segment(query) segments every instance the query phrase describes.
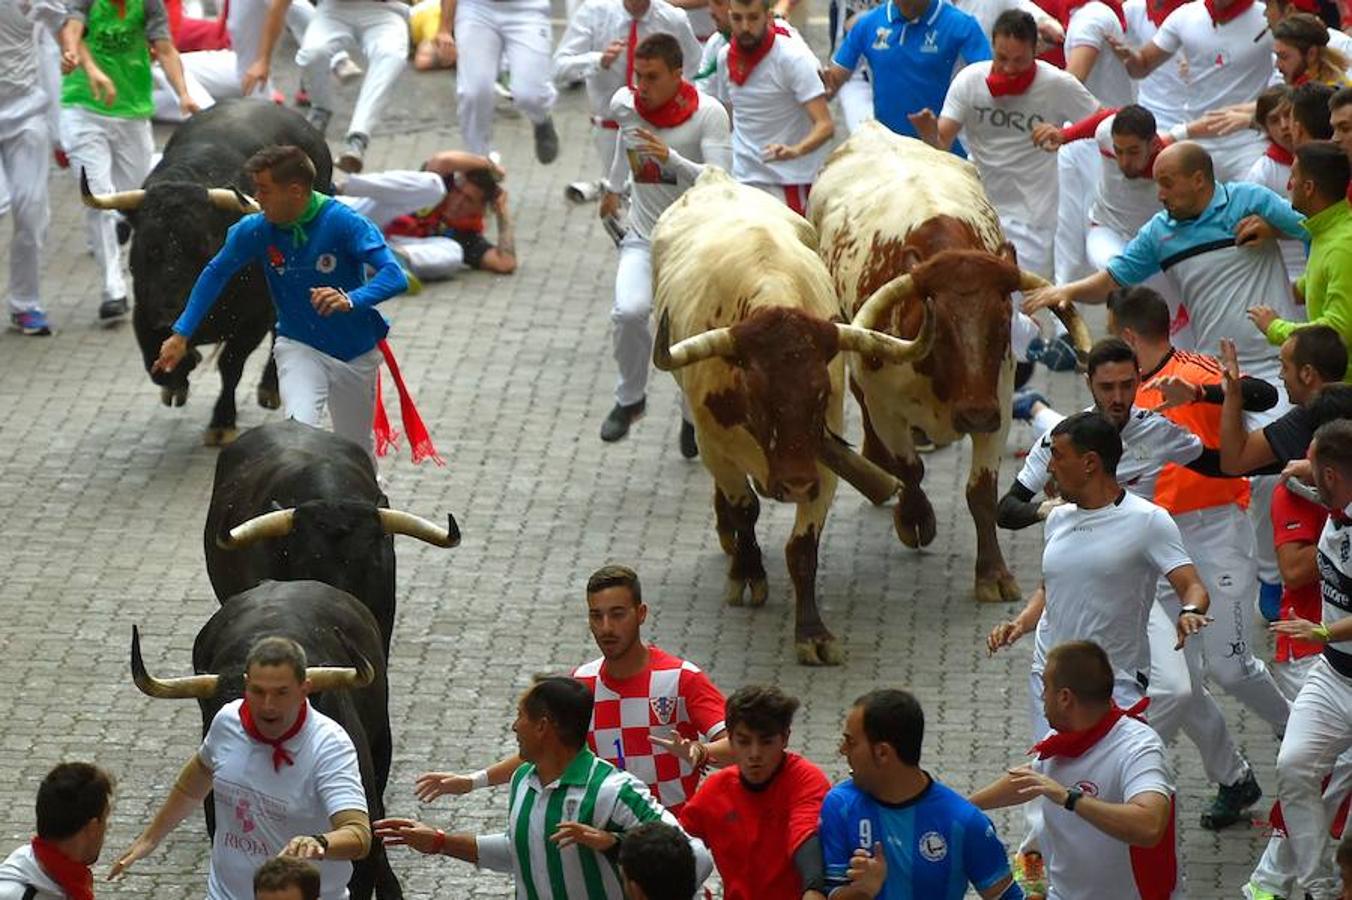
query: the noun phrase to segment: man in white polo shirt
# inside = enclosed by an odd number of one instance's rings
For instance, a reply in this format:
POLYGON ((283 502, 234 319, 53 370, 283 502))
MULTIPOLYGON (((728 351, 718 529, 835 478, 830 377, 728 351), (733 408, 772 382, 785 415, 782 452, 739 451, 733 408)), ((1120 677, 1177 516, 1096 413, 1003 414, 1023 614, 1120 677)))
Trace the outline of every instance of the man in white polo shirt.
POLYGON ((1012 9, 997 17, 992 36, 993 60, 967 66, 953 80, 938 118, 928 107, 909 118, 923 140, 946 151, 959 134, 979 172, 989 198, 999 214, 1004 231, 1016 248, 1020 267, 1050 278, 1055 220, 1057 216, 1056 159, 1040 151, 1033 141, 1034 128, 1046 122, 1055 125, 1084 118, 1101 106, 1076 78, 1034 57, 1039 33, 1032 15, 1012 9))
POLYGON ((1042 808, 1041 845, 1056 900, 1164 900, 1183 895, 1178 860, 1173 786, 1163 742, 1140 718, 1145 702, 1124 710, 1114 702, 1114 670, 1104 649, 1091 641, 1071 641, 1050 649, 1042 681, 1042 702, 1052 730, 1032 748, 1038 758, 1031 764, 1015 767, 969 799, 982 810, 1033 802, 1042 808))
POLYGON ((280 636, 260 639, 250 651, 245 664, 245 696, 222 707, 213 720, 200 749, 189 760, 157 816, 113 866, 109 877, 118 877, 135 861, 147 855, 212 792, 216 825, 206 891, 208 900, 233 900, 252 896, 253 871, 267 858, 283 854, 316 861, 322 875, 322 900, 344 900, 352 868, 350 860, 366 858, 371 846, 371 829, 355 746, 339 724, 310 706, 307 695, 323 687, 308 677, 305 651, 294 641, 280 636))
POLYGON ((729 45, 719 53, 716 72, 709 80, 708 90, 728 107, 732 115, 732 176, 736 180, 778 196, 795 212, 805 216, 810 188, 826 154, 826 144, 835 132, 817 59, 802 41, 793 40, 789 31, 771 20, 769 0, 730 0, 729 13, 732 34, 729 45))
MULTIPOLYGON (((1115 50, 1131 75, 1141 79, 1169 61, 1176 54, 1181 54, 1188 71, 1184 121, 1193 121, 1210 111, 1237 104, 1250 104, 1267 87, 1273 76, 1273 41, 1261 5, 1251 0, 1216 0, 1185 3, 1170 15, 1152 38, 1137 50, 1120 44, 1115 50)), ((1261 135, 1247 127, 1232 134, 1200 141, 1214 159, 1218 181, 1241 180, 1265 148, 1261 135)))

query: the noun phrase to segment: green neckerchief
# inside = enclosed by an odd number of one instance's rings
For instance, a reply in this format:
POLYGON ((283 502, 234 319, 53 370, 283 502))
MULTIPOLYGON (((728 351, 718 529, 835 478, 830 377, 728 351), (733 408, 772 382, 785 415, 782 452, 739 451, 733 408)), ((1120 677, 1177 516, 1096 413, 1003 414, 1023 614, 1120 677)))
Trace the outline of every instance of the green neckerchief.
POLYGON ((298 248, 308 242, 308 237, 303 227, 313 221, 330 198, 326 195, 312 191, 306 206, 300 215, 291 223, 279 226, 291 234, 294 245, 298 248))

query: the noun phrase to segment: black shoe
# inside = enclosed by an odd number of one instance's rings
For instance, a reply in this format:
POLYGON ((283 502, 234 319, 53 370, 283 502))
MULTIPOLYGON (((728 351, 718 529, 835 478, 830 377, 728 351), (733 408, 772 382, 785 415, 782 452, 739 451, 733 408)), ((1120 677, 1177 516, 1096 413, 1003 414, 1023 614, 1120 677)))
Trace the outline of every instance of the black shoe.
POLYGON ((318 107, 311 106, 305 116, 307 123, 322 135, 326 133, 333 114, 332 111, 318 107))
POLYGON ((559 150, 559 139, 551 117, 543 122, 534 126, 534 134, 535 154, 539 163, 546 164, 552 163, 557 157, 559 150))
POLYGON ((346 137, 344 150, 334 164, 341 171, 351 174, 359 173, 363 170, 365 153, 369 145, 369 138, 366 134, 354 132, 346 137))
POLYGON ((695 459, 699 453, 695 430, 692 423, 682 420, 679 436, 679 447, 682 456, 687 459, 695 459))
POLYGON ((1221 785, 1208 810, 1201 815, 1201 826, 1215 832, 1245 819, 1245 812, 1262 797, 1262 791, 1251 769, 1241 780, 1231 785, 1221 785))
POLYGON ((615 442, 626 436, 632 423, 643 415, 646 404, 646 398, 627 406, 617 404, 611 411, 603 422, 600 432, 601 439, 606 442, 615 442))
POLYGON ((115 229, 118 246, 123 246, 129 241, 132 233, 132 226, 127 220, 119 218, 115 224, 115 229))
POLYGON ((102 321, 117 319, 126 315, 129 311, 129 304, 125 297, 104 300, 100 305, 98 311, 98 318, 102 321))

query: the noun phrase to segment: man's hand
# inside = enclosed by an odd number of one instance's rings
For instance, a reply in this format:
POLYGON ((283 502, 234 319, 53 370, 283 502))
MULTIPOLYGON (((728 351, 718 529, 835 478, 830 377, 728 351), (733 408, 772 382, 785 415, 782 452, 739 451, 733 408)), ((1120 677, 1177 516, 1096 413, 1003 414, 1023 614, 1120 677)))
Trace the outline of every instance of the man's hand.
POLYGON ((179 96, 179 106, 184 115, 189 117, 201 111, 200 105, 187 94, 179 96))
POLYGON ((586 824, 574 821, 564 821, 550 839, 562 849, 576 844, 598 852, 607 852, 619 841, 615 834, 586 824))
POLYGON ((655 158, 662 162, 669 160, 670 152, 668 145, 654 133, 639 127, 635 132, 638 142, 636 149, 641 154, 655 158))
POLYGON ((1204 615, 1193 613, 1185 613, 1180 615, 1176 623, 1176 632, 1177 640, 1174 650, 1183 650, 1187 638, 1199 633, 1203 628, 1212 623, 1213 619, 1204 615))
POLYGON ((434 39, 435 49, 438 61, 443 67, 449 67, 455 65, 458 54, 456 42, 454 37, 449 29, 443 28, 438 31, 434 39))
POLYGON ((353 304, 349 297, 341 290, 329 287, 311 288, 311 303, 320 316, 326 317, 336 312, 350 312, 353 308, 353 304))
POLYGON ((1179 376, 1170 375, 1159 378, 1151 382, 1150 386, 1158 390, 1162 396, 1162 401, 1154 407, 1153 411, 1158 413, 1167 410, 1199 402, 1203 394, 1202 387, 1194 384, 1179 376))
POLYGON ((80 64, 78 54, 70 49, 63 49, 61 53, 60 62, 60 67, 62 75, 67 75, 74 71, 80 64))
POLYGON ((627 45, 625 41, 615 40, 610 42, 602 52, 599 63, 602 69, 608 70, 618 57, 622 53, 626 50, 627 45))
POLYGON ((106 107, 110 107, 116 102, 117 90, 111 79, 96 65, 91 62, 87 68, 87 74, 93 96, 96 101, 103 103, 106 107))
POLYGON ((687 739, 675 731, 670 738, 665 738, 654 736, 649 737, 650 742, 667 750, 674 755, 690 764, 692 767, 699 768, 708 760, 709 749, 697 739, 687 739))
POLYGON ((776 143, 772 143, 763 148, 763 159, 766 161, 786 161, 794 159, 801 155, 801 151, 796 147, 776 143))
POLYGON ((1065 32, 1060 23, 1050 18, 1042 20, 1038 25, 1039 44, 1044 45, 1048 48, 1064 45, 1065 32))
POLYGON ((1032 133, 1032 141, 1034 145, 1048 152, 1056 152, 1064 143, 1064 138, 1061 129, 1054 125, 1044 122, 1035 126, 1032 133))
POLYGON ((1235 242, 1237 246, 1256 246, 1267 240, 1276 239, 1277 231, 1259 215, 1250 215, 1240 221, 1236 230, 1235 242))
POLYGON ((396 818, 387 818, 373 822, 374 836, 386 846, 407 846, 422 854, 435 854, 438 841, 438 829, 410 819, 396 818))
POLYGON ((604 191, 599 204, 598 214, 601 219, 613 217, 619 212, 621 198, 620 194, 608 191, 604 191))
POLYGON ((473 789, 473 783, 470 776, 444 772, 430 772, 419 775, 415 782, 415 794, 420 803, 429 803, 443 795, 462 795, 470 793, 473 789))
POLYGON ((988 656, 992 656, 1001 649, 1011 646, 1027 632, 1017 618, 1009 621, 998 624, 992 629, 987 638, 988 656))
POLYGON ((1040 309, 1047 308, 1067 308, 1073 301, 1069 292, 1065 286, 1050 286, 1052 287, 1041 288, 1025 293, 1021 308, 1024 313, 1031 316, 1040 309))
POLYGON ((1231 108, 1222 108, 1209 111, 1199 119, 1189 124, 1187 134, 1188 138, 1205 138, 1226 136, 1248 129, 1252 122, 1252 117, 1246 110, 1231 108))
POLYGON ((1106 36, 1106 39, 1116 57, 1124 64, 1130 63, 1136 55, 1136 50, 1112 36, 1106 36))
POLYGON ((1280 318, 1275 309, 1269 306, 1261 305, 1248 308, 1245 314, 1261 334, 1265 335, 1272 322, 1280 318))
POLYGON ((1294 480, 1307 485, 1313 485, 1313 472, 1311 460, 1304 458, 1289 461, 1284 467, 1280 477, 1286 481, 1294 480))
POLYGON ((1045 797, 1060 805, 1064 804, 1068 795, 1067 789, 1052 778, 1037 771, 1027 764, 1007 769, 1013 786, 1019 795, 1029 800, 1039 797, 1045 797))
POLYGON ((1273 622, 1268 629, 1274 634, 1282 634, 1294 639, 1306 642, 1323 644, 1327 642, 1322 632, 1322 627, 1317 623, 1297 617, 1273 622))
POLYGON ((314 837, 310 835, 299 835, 292 838, 278 855, 303 859, 324 860, 326 853, 325 847, 314 837))
POLYGON ((1220 343, 1220 353, 1219 360, 1221 364, 1223 377, 1222 388, 1225 393, 1240 390, 1241 376, 1237 356, 1237 349, 1234 340, 1229 338, 1221 338, 1220 343))
POLYGON ((162 344, 158 356, 151 368, 151 374, 173 371, 186 354, 188 349, 188 340, 180 334, 173 333, 162 344))
POLYGON ((118 880, 133 863, 153 852, 158 843, 151 840, 143 833, 138 837, 127 851, 115 861, 106 879, 110 881, 118 880))
POLYGON ((908 115, 908 119, 920 138, 928 143, 933 144, 937 143, 939 138, 938 123, 938 118, 930 108, 926 107, 918 112, 908 115))
POLYGON ((259 88, 266 85, 270 78, 270 65, 269 60, 261 58, 256 60, 246 69, 241 85, 241 89, 243 97, 249 97, 259 88))
POLYGON ((847 874, 852 886, 867 893, 871 897, 877 897, 881 892, 887 875, 887 866, 882 844, 875 843, 872 854, 863 849, 856 849, 851 858, 847 874))

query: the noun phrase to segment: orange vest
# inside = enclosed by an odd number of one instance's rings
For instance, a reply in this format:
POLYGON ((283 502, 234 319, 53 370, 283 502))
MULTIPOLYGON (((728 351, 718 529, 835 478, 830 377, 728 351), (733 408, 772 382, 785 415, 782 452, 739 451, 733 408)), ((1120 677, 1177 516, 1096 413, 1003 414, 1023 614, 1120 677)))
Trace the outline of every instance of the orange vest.
MULTIPOLYGON (((1233 503, 1247 509, 1251 490, 1245 478, 1220 479, 1203 476, 1177 464, 1169 463, 1164 466, 1157 481, 1154 502, 1174 515, 1233 503)), ((1195 385, 1219 385, 1223 379, 1221 365, 1211 357, 1187 351, 1174 350, 1160 367, 1139 387, 1135 400, 1137 407, 1153 409, 1163 402, 1163 394, 1153 385, 1161 378, 1175 376, 1195 385)), ((1193 403, 1164 411, 1162 415, 1179 426, 1197 435, 1208 448, 1219 449, 1221 430, 1221 407, 1215 404, 1193 403)))

